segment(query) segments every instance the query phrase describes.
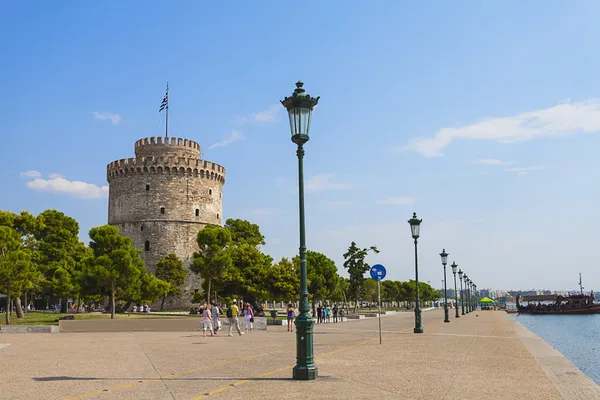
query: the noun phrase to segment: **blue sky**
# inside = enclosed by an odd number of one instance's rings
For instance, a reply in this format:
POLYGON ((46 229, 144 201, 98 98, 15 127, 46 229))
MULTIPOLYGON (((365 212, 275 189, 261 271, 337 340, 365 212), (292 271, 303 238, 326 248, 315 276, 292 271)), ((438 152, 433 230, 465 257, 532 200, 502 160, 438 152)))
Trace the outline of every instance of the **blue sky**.
POLYGON ((429 2, 420 4, 396 1, 362 2, 290 2, 262 1, 232 5, 201 2, 0 2, 2 113, 0 209, 40 211, 56 208, 79 220, 84 241, 88 230, 107 221, 106 163, 131 156, 136 139, 164 134, 159 109, 167 80, 170 84, 171 134, 200 142, 206 159, 227 167, 223 216, 247 219, 259 224, 267 240, 266 251, 276 258, 297 253, 297 163, 286 116, 278 101, 292 92, 295 80, 302 79, 309 94, 322 96, 313 116, 311 141, 306 145, 307 247, 332 257, 342 269, 342 255, 353 239, 361 246, 377 245, 382 252, 368 260, 386 265, 390 280, 414 278, 412 243, 407 220, 415 210, 423 220, 420 244, 420 278, 439 288, 443 275, 438 254, 444 247, 481 288, 575 288, 580 271, 587 289, 600 289, 598 261, 599 190, 600 72, 598 1, 429 2))

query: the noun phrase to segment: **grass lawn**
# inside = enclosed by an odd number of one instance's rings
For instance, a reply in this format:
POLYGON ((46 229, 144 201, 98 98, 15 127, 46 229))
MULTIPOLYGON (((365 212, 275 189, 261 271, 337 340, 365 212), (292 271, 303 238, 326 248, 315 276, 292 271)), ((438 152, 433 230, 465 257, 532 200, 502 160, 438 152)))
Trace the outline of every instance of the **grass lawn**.
MULTIPOLYGON (((11 325, 58 325, 58 318, 67 315, 74 315, 76 320, 101 319, 110 319, 110 314, 94 314, 90 313, 86 314, 71 314, 55 313, 39 311, 27 312, 23 319, 16 319, 16 313, 11 314, 11 325)), ((117 319, 140 318, 151 319, 180 318, 201 317, 197 315, 164 315, 142 314, 116 314, 117 319)), ((3 313, 0 317, 0 324, 5 324, 5 316, 3 313)))

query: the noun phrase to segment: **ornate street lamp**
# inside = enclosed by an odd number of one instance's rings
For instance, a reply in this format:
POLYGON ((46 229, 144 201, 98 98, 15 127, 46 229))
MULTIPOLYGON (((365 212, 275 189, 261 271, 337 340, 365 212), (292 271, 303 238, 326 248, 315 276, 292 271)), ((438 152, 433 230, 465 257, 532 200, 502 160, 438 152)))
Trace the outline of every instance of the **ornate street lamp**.
POLYGON ((419 294, 418 266, 418 254, 417 249, 420 230, 420 225, 423 219, 418 219, 415 212, 412 217, 408 222, 410 224, 412 237, 414 239, 415 253, 415 271, 416 293, 415 320, 415 324, 414 333, 423 333, 423 330, 421 320, 421 314, 419 294))
POLYGON ((449 254, 445 252, 444 248, 441 254, 440 252, 440 256, 442 261, 444 273, 444 281, 443 279, 444 287, 444 320, 445 324, 450 322, 448 314, 447 297, 447 289, 446 272, 447 258, 449 254))
POLYGON ((288 112, 291 134, 291 141, 297 145, 299 187, 299 198, 300 242, 299 253, 300 275, 300 302, 299 309, 300 313, 295 320, 297 337, 296 345, 297 349, 296 357, 297 361, 293 371, 293 379, 300 380, 315 380, 318 375, 318 367, 314 364, 313 341, 313 332, 314 322, 309 314, 310 308, 308 298, 307 268, 306 261, 305 222, 304 197, 303 157, 305 153, 303 146, 309 139, 312 110, 317 104, 320 97, 312 98, 303 88, 303 83, 299 80, 296 84, 296 88, 290 97, 286 97, 281 102, 288 112))
POLYGON ((462 315, 465 315, 464 299, 463 286, 463 272, 464 271, 460 270, 458 272, 460 283, 461 291, 460 289, 461 295, 461 301, 462 315))
POLYGON ((465 286, 465 297, 466 307, 466 311, 467 315, 470 311, 469 308, 470 301, 469 290, 469 279, 466 273, 464 274, 465 286))
POLYGON ((456 277, 457 269, 458 265, 453 261, 452 265, 451 266, 454 277, 455 301, 455 318, 459 318, 458 303, 458 299, 457 286, 456 277))
POLYGON ((474 303, 474 310, 477 310, 478 304, 478 300, 477 285, 475 284, 473 284, 474 292, 474 300, 473 305, 474 303))

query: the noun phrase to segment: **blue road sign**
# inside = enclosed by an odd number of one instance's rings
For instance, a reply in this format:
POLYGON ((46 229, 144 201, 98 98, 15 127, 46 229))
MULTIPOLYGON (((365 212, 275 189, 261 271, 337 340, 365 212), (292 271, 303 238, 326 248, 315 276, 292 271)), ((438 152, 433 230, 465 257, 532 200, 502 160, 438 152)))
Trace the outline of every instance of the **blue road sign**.
POLYGON ((384 266, 380 264, 376 264, 372 266, 370 270, 370 274, 373 279, 377 281, 383 280, 385 278, 386 274, 386 270, 384 266))

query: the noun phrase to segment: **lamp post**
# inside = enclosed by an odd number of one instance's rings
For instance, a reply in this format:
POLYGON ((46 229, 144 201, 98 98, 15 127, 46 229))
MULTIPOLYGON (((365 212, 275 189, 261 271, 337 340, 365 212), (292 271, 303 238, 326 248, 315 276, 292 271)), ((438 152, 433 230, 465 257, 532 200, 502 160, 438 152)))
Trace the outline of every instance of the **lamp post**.
MULTIPOLYGON (((462 269, 459 269, 458 272, 458 278, 460 281, 460 304, 462 308, 462 315, 465 315, 465 293, 463 290, 462 286, 463 274, 462 269)), ((467 277, 465 274, 465 278, 467 277)))
POLYGON ((443 279, 444 287, 444 320, 445 324, 450 322, 448 313, 447 298, 447 287, 446 272, 447 258, 449 254, 445 252, 444 248, 441 254, 440 252, 440 255, 442 262, 444 273, 444 281, 443 279))
POLYGON ((419 294, 418 265, 418 254, 417 249, 418 245, 418 241, 420 230, 420 225, 423 220, 418 218, 415 212, 412 217, 408 222, 410 225, 412 238, 414 239, 415 255, 415 271, 416 293, 415 318, 415 322, 414 333, 423 333, 421 318, 421 314, 419 294))
POLYGON ((473 294, 472 296, 472 282, 471 278, 469 278, 468 285, 468 304, 469 312, 470 314, 473 310, 472 303, 473 294))
POLYGON ((464 271, 460 270, 458 272, 460 283, 461 291, 460 289, 461 295, 461 301, 462 315, 465 315, 464 299, 463 286, 463 272, 464 271))
POLYGON ((457 286, 456 277, 457 269, 458 265, 453 261, 452 265, 451 266, 454 277, 455 301, 455 318, 459 318, 458 303, 458 299, 457 286))
POLYGON ((299 80, 296 84, 296 88, 290 97, 286 97, 281 102, 288 112, 291 134, 291 141, 297 145, 299 187, 299 216, 300 238, 299 256, 300 272, 300 302, 299 309, 300 313, 295 320, 296 328, 297 350, 296 355, 297 361, 293 371, 293 379, 300 380, 315 380, 318 375, 318 367, 314 364, 313 341, 313 329, 314 323, 309 313, 306 255, 305 226, 304 193, 303 158, 305 153, 303 146, 309 139, 309 135, 312 111, 317 104, 320 97, 312 98, 303 88, 303 83, 299 80))
POLYGON ((478 300, 477 285, 475 284, 473 284, 474 292, 474 310, 477 310, 478 304, 478 300))
POLYGON ((470 311, 469 306, 470 303, 469 298, 470 300, 469 293, 469 283, 468 285, 469 279, 466 273, 464 274, 465 286, 465 295, 466 311, 467 315, 470 311))

